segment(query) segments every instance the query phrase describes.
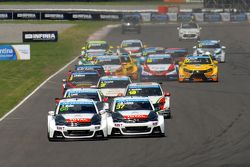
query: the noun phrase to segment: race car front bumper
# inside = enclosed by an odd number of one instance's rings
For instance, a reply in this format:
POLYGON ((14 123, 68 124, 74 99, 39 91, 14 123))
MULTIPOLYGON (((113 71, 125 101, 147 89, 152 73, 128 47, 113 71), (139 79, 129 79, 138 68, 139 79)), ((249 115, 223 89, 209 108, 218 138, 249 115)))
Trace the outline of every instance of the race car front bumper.
POLYGON ((141 136, 156 135, 160 135, 164 133, 164 120, 159 120, 157 121, 152 121, 144 123, 136 123, 112 122, 108 129, 108 134, 112 136, 141 136))
POLYGON ((92 125, 90 126, 82 127, 78 127, 60 126, 56 126, 50 127, 50 131, 49 136, 52 138, 71 139, 84 139, 93 138, 98 137, 96 138, 103 137, 107 137, 106 127, 102 127, 101 125, 92 125))

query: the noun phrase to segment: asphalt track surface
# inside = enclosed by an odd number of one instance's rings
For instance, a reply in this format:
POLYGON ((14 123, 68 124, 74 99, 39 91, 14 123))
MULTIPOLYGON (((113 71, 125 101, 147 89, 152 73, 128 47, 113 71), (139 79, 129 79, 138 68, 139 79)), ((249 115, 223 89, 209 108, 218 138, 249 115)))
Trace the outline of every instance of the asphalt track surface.
MULTIPOLYGON (((202 24, 202 38, 215 39, 220 39, 227 48, 226 50, 227 54, 226 63, 219 64, 220 74, 220 81, 217 83, 191 83, 165 82, 163 87, 172 93, 171 105, 173 116, 172 120, 166 120, 167 137, 157 138, 127 138, 111 139, 103 141, 81 141, 59 142, 49 142, 47 139, 47 124, 46 120, 47 112, 53 109, 54 105, 54 97, 60 97, 60 91, 61 81, 66 70, 53 78, 13 113, 0 123, 0 167, 43 167, 47 166, 62 167, 78 166, 101 167, 160 167, 164 166, 175 167, 250 167, 250 109, 250 64, 250 47, 249 37, 250 31, 249 24, 215 24, 210 24, 202 24)), ((194 41, 186 41, 178 42, 177 35, 176 25, 172 24, 166 24, 164 25, 144 25, 141 34, 132 34, 121 35, 121 28, 115 28, 108 36, 106 40, 115 45, 118 45, 122 39, 138 38, 143 40, 148 46, 179 47, 186 47, 190 48, 194 45, 194 41)))

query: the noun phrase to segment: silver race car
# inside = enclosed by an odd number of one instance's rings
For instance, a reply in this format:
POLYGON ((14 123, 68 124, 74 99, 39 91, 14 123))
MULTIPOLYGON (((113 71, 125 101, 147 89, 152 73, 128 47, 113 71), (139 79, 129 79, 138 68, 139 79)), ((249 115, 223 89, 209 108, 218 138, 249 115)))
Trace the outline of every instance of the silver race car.
POLYGON ((194 39, 199 40, 200 38, 200 32, 201 28, 198 24, 193 22, 188 22, 190 23, 181 23, 180 27, 177 28, 178 32, 178 34, 179 40, 186 39, 194 39))

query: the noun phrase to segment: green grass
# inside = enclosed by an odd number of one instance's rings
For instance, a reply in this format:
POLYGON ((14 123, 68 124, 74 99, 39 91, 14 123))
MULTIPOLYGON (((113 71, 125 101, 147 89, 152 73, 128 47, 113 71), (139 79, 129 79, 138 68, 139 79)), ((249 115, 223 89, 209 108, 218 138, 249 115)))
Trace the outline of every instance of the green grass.
MULTIPOLYGON (((0 61, 0 92, 1 96, 0 101, 0 117, 1 117, 12 108, 26 96, 31 92, 43 81, 49 76, 58 70, 75 57, 80 54, 80 49, 83 44, 85 39, 92 33, 104 25, 108 24, 108 22, 82 21, 80 22, 72 22, 76 24, 76 25, 64 31, 59 37, 59 41, 54 43, 46 43, 41 42, 37 43, 31 43, 31 60, 27 61, 0 61)), ((41 23, 39 22, 32 22, 35 23, 41 23)))
POLYGON ((123 0, 125 1, 117 1, 99 2, 44 2, 38 1, 22 2, 16 1, 18 2, 0 2, 0 5, 120 5, 136 5, 138 6, 143 4, 144 5, 157 5, 170 4, 165 2, 164 2, 161 0, 141 0, 129 1, 123 0))

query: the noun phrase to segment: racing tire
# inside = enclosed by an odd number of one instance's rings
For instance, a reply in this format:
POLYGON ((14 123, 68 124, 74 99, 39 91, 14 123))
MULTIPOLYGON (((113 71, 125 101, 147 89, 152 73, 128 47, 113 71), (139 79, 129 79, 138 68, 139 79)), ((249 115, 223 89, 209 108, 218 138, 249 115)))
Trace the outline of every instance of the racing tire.
POLYGON ((53 137, 51 138, 49 135, 49 133, 47 133, 47 137, 49 142, 53 142, 57 141, 57 139, 53 137))

